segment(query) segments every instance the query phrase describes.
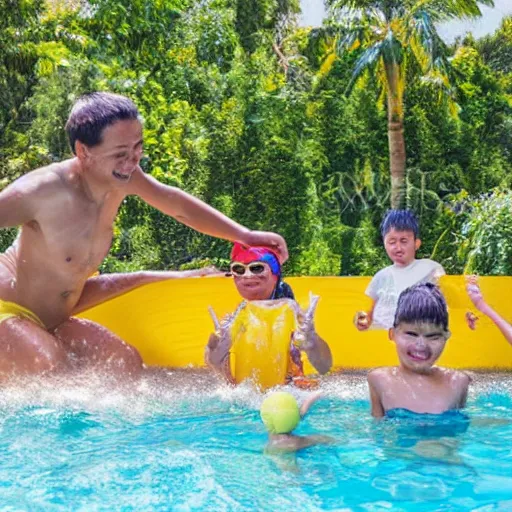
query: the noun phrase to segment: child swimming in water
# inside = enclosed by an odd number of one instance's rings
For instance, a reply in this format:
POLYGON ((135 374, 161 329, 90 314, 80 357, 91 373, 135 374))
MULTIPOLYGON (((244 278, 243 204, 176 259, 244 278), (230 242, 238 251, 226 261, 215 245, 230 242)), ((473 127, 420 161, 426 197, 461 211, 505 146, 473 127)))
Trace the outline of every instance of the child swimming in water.
POLYGON ((263 422, 269 434, 269 439, 265 451, 268 454, 295 452, 302 449, 319 444, 328 444, 334 440, 330 437, 322 435, 315 435, 301 436, 291 433, 298 425, 301 419, 306 415, 310 408, 322 395, 321 393, 314 393, 308 396, 299 408, 296 400, 290 393, 284 392, 276 392, 265 399, 261 407, 260 413, 263 422))
POLYGON ((389 338, 395 343, 400 366, 378 368, 368 374, 368 380, 371 403, 371 412, 374 417, 397 416, 397 411, 404 409, 413 413, 422 413, 439 414, 449 411, 461 409, 465 406, 470 381, 470 377, 464 372, 433 366, 444 350, 450 334, 448 327, 448 313, 445 300, 438 287, 430 282, 413 286, 403 291, 399 297, 393 325, 389 332, 389 338))
POLYGON ((381 232, 386 252, 393 264, 376 273, 365 292, 373 301, 369 312, 361 311, 356 314, 355 325, 358 330, 363 331, 372 328, 388 329, 392 327, 398 299, 401 292, 407 288, 422 282, 431 282, 436 284, 438 280, 445 272, 441 264, 429 259, 416 259, 415 255, 421 244, 418 222, 413 212, 409 210, 389 210, 381 225, 381 232))
MULTIPOLYGON (((478 285, 476 276, 470 276, 467 280, 466 290, 470 299, 478 311, 487 316, 498 328, 508 342, 508 343, 512 345, 512 325, 509 323, 500 315, 486 302, 478 285)), ((474 329, 477 318, 475 316, 472 323, 470 323, 470 327, 474 329)))

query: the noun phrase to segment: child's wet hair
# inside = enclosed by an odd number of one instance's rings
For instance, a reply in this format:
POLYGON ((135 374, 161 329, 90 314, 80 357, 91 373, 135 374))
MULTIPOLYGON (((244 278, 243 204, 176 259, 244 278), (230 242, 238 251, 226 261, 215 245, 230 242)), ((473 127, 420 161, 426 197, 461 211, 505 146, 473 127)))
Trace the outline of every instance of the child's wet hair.
POLYGON ((399 297, 393 325, 396 329, 401 323, 430 323, 441 326, 447 331, 449 318, 446 302, 442 293, 438 287, 431 283, 421 283, 408 288, 401 293, 399 297))
POLYGON ((75 153, 75 144, 77 140, 90 147, 100 144, 102 141, 103 130, 118 121, 141 119, 137 108, 131 99, 121 95, 105 92, 94 92, 82 96, 75 102, 65 127, 72 151, 75 153))
POLYGON ((415 214, 411 210, 405 209, 392 209, 388 210, 380 226, 381 234, 383 239, 391 229, 395 229, 397 231, 409 231, 413 232, 415 240, 419 235, 419 225, 415 214))

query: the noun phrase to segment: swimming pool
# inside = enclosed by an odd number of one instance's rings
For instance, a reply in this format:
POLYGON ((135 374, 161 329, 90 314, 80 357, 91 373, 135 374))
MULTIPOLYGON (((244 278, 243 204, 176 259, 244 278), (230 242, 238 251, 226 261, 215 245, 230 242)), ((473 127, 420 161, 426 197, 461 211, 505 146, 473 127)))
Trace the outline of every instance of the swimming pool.
POLYGON ((165 382, 148 379, 131 392, 98 387, 98 382, 83 386, 59 383, 33 383, 0 390, 0 510, 6 511, 207 510, 215 511, 336 510, 387 511, 476 510, 481 511, 512 510, 512 422, 512 377, 508 375, 477 376, 466 413, 473 419, 466 431, 441 438, 424 438, 414 425, 407 432, 407 423, 393 421, 375 422, 369 415, 364 376, 331 375, 322 382, 327 396, 315 405, 296 433, 321 433, 336 437, 337 444, 310 448, 294 456, 270 457, 263 455, 266 436, 257 411, 262 397, 246 386, 233 390, 220 385, 204 372, 192 373, 184 371, 170 374, 165 382))

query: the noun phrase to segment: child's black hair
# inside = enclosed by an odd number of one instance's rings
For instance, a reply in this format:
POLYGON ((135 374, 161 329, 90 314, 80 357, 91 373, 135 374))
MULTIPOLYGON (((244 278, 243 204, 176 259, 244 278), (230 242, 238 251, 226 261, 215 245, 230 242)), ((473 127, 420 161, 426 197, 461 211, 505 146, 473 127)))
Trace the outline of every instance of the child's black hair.
POLYGON ((448 325, 449 317, 446 302, 442 293, 438 287, 431 283, 421 283, 408 288, 401 293, 399 297, 393 325, 396 329, 401 323, 431 323, 437 325, 442 326, 444 330, 448 330, 448 325))
POLYGON ((388 210, 380 226, 381 234, 383 239, 391 229, 395 229, 397 231, 412 231, 415 239, 419 237, 419 225, 415 214, 410 210, 406 209, 402 210, 397 209, 388 210))

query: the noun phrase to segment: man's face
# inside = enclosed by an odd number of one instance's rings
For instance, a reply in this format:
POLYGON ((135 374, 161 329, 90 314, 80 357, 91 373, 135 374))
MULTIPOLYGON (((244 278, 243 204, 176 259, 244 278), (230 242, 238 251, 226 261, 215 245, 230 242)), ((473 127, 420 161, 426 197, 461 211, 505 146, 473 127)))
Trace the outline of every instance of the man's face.
POLYGON ((241 263, 235 262, 231 263, 231 272, 234 278, 235 284, 240 295, 247 300, 267 300, 271 298, 273 292, 277 282, 277 276, 273 275, 271 271, 270 266, 266 263, 258 261, 254 261, 246 265, 241 263))
POLYGON ((398 231, 393 228, 392 227, 384 237, 384 244, 387 255, 397 266, 407 266, 414 260, 417 249, 420 247, 421 243, 420 239, 415 239, 413 231, 398 231))
POLYGON ((446 342, 450 335, 442 326, 431 323, 402 323, 396 328, 390 329, 389 338, 395 342, 399 359, 402 367, 417 373, 427 373, 435 363, 440 356, 444 349, 446 342))
POLYGON ((86 165, 94 169, 98 175, 99 174, 108 180, 113 180, 118 183, 128 183, 132 174, 139 164, 142 154, 143 149, 142 130, 142 125, 139 120, 121 120, 105 128, 102 134, 102 142, 96 146, 90 147, 84 146, 86 157, 86 165))

